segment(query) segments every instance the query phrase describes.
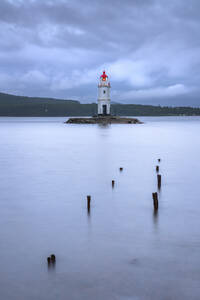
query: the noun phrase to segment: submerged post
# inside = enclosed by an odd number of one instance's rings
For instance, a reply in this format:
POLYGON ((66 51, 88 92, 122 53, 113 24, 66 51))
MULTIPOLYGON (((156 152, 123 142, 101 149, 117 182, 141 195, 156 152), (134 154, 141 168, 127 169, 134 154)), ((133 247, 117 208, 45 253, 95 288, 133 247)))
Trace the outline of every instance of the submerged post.
POLYGON ((162 160, 159 158, 158 161, 159 162, 162 160))
POLYGON ((153 200, 154 210, 157 211, 158 209, 158 196, 157 192, 153 193, 152 194, 153 200))
POLYGON ((89 194, 87 197, 87 205, 88 213, 90 211, 90 207, 91 197, 89 194))
POLYGON ((115 182, 116 181, 112 180, 112 186, 114 189, 115 182))
POLYGON ((51 259, 52 263, 55 263, 56 259, 56 256, 53 254, 51 254, 51 259))
POLYGON ((120 166, 120 172, 124 171, 123 170, 122 166, 121 168, 120 166))
POLYGON ((162 188, 161 187, 161 175, 159 174, 157 175, 157 179, 158 189, 162 188))
POLYGON ((159 171, 159 166, 157 164, 156 169, 157 174, 159 171))

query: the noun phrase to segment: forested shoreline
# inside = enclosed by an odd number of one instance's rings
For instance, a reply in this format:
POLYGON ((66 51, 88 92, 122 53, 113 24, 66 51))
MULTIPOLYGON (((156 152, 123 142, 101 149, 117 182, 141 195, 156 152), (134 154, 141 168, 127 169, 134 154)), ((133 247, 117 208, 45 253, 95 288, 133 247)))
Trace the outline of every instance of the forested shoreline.
MULTIPOLYGON (((10 95, 8 94, 0 93, 0 116, 67 116, 94 116, 97 112, 97 103, 83 104, 78 101, 72 100, 64 100, 47 98, 27 97, 10 95)), ((188 107, 180 107, 158 106, 149 105, 127 104, 123 104, 113 103, 111 106, 111 111, 113 115, 126 116, 178 116, 176 115, 196 116, 200 115, 200 108, 188 107)))

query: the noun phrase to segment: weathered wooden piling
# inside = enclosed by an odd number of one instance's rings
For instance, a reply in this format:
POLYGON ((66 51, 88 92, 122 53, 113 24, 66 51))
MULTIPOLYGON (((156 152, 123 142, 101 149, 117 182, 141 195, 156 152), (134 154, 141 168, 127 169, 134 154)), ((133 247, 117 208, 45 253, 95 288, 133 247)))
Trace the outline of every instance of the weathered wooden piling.
POLYGON ((159 162, 162 160, 159 158, 158 161, 159 162))
POLYGON ((49 257, 47 257, 47 263, 50 264, 51 262, 51 258, 49 257))
POLYGON ((156 211, 158 210, 158 196, 157 192, 153 193, 152 194, 153 199, 154 211, 156 211))
POLYGON ((122 166, 121 168, 120 166, 120 172, 124 171, 123 170, 122 166))
POLYGON ((159 173, 157 176, 157 183, 159 190, 161 187, 161 175, 159 173))
POLYGON ((90 210, 91 196, 89 195, 87 195, 87 208, 89 212, 90 210))
POLYGON ((157 164, 156 169, 157 174, 159 171, 159 166, 157 164))
POLYGON ((116 181, 112 180, 112 186, 114 189, 115 182, 116 181))
POLYGON ((54 263, 55 263, 56 259, 56 256, 53 254, 51 254, 51 262, 54 263))

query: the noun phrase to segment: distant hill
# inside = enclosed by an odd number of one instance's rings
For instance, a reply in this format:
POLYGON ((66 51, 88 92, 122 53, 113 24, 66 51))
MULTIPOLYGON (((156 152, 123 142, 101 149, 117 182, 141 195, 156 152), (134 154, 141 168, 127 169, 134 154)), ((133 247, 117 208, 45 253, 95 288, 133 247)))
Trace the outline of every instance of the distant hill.
POLYGON ((86 104, 82 105, 79 101, 71 100, 63 100, 47 98, 27 97, 10 95, 8 94, 0 93, 0 116, 75 116, 90 115, 95 114, 96 110, 96 104, 86 104))
MULTIPOLYGON (((86 104, 82 104, 78 101, 72 100, 64 100, 48 98, 26 97, 20 96, 16 96, 8 94, 0 93, 0 116, 91 116, 97 113, 97 103, 86 104)), ((112 102, 111 107, 112 114, 116 115, 131 116, 165 116, 188 115, 188 116, 195 115, 200 115, 200 108, 184 107, 174 107, 145 105, 129 104, 123 104, 112 102)))

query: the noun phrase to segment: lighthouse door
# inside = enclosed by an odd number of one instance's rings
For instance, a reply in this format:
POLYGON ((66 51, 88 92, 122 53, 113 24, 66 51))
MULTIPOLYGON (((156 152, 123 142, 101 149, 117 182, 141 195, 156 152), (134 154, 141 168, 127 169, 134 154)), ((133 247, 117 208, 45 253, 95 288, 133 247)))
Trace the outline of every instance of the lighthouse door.
POLYGON ((103 105, 103 115, 107 115, 107 105, 103 105))

